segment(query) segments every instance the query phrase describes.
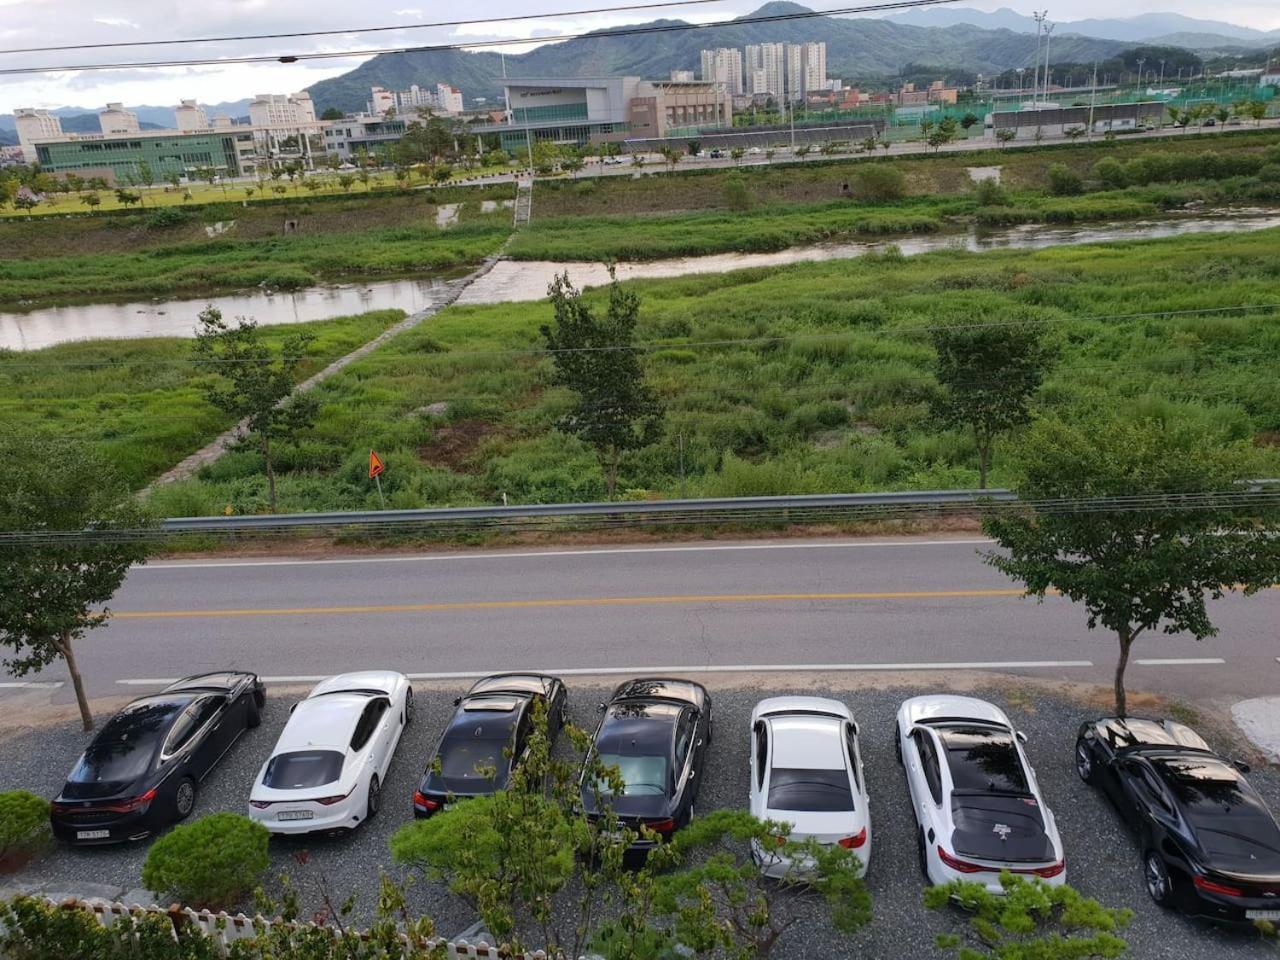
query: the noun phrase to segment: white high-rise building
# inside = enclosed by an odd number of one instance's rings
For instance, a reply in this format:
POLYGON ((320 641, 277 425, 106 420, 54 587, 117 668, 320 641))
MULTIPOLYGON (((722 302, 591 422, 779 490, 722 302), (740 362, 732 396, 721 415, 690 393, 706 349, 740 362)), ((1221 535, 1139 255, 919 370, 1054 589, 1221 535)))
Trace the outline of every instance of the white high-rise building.
POLYGON ((444 112, 452 114, 457 114, 462 112, 464 108, 462 93, 458 88, 442 83, 438 83, 436 89, 436 98, 440 109, 444 112))
POLYGON ((787 44, 785 67, 785 96, 790 103, 804 98, 803 70, 804 61, 802 44, 787 44))
POLYGON ((399 91, 394 94, 399 115, 413 115, 419 107, 436 109, 439 105, 436 94, 415 84, 405 90, 399 91))
POLYGON ((377 115, 384 115, 390 111, 396 109, 397 99, 395 95, 380 86, 373 86, 371 90, 371 99, 368 105, 370 114, 377 115))
POLYGON ((176 127, 180 131, 185 132, 208 129, 210 125, 206 112, 195 100, 182 100, 174 110, 176 127))
POLYGON ((740 95, 743 91, 743 67, 742 52, 735 48, 719 48, 712 50, 702 50, 700 80, 722 83, 731 95, 740 95))
POLYGON ((746 92, 753 94, 769 93, 778 96, 784 94, 784 84, 786 44, 780 42, 751 45, 746 46, 746 64, 747 76, 751 78, 751 87, 746 92))
POLYGON ((827 89, 828 85, 826 74, 826 42, 808 42, 801 44, 786 44, 786 95, 790 101, 798 101, 803 99, 807 91, 827 89))
POLYGON ((299 125, 316 123, 316 115, 314 105, 309 94, 304 92, 287 95, 279 94, 257 94, 249 106, 250 121, 253 126, 266 128, 275 127, 290 127, 299 125))
POLYGON ((108 103, 105 109, 99 112, 100 127, 103 134, 126 133, 139 132, 140 128, 138 119, 136 114, 123 108, 123 104, 118 103, 108 103))
POLYGON ((15 125, 24 161, 30 163, 36 162, 37 158, 34 141, 63 135, 59 118, 43 109, 19 108, 15 110, 15 125))

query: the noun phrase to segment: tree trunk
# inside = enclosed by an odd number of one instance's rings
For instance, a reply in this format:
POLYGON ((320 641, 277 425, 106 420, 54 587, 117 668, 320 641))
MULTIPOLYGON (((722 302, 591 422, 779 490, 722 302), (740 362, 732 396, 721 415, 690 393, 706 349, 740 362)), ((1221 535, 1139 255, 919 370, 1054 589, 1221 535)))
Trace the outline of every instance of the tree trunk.
POLYGON ((980 477, 979 489, 986 489, 990 456, 991 440, 984 441, 979 438, 977 442, 979 455, 980 477))
POLYGON ((1115 671, 1114 688, 1116 712, 1119 717, 1125 717, 1127 709, 1126 694, 1124 683, 1124 675, 1127 665, 1134 636, 1127 628, 1118 632, 1120 647, 1120 653, 1115 671))
POLYGON ((616 448, 610 446, 607 451, 605 465, 605 473, 607 497, 611 502, 615 496, 619 457, 616 448))
POLYGON ((269 436, 264 433, 262 440, 262 446, 269 488, 269 499, 270 509, 273 514, 278 512, 275 476, 272 462, 269 436))
POLYGON ((69 633, 63 633, 55 644, 66 663, 72 682, 81 716, 84 732, 92 731, 94 727, 94 719, 88 704, 81 675, 78 670, 69 633))

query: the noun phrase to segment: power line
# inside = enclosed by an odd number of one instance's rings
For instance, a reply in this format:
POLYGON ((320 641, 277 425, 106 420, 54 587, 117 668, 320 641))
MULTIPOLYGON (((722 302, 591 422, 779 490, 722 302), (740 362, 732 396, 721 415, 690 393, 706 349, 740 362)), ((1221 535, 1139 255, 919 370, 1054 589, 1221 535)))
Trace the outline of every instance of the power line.
POLYGON ((722 3, 727 0, 665 0, 658 2, 536 13, 468 20, 441 21, 426 23, 415 23, 353 28, 263 34, 235 35, 195 38, 108 42, 5 49, 0 49, 0 55, 132 47, 143 47, 330 36, 504 23, 572 16, 579 16, 628 11, 722 3))
MULTIPOLYGON (((657 340, 614 346, 547 349, 543 347, 500 350, 454 350, 446 348, 429 352, 385 353, 375 351, 360 359, 361 364, 372 360, 399 361, 407 359, 444 360, 471 357, 491 357, 497 359, 563 354, 627 351, 646 352, 671 349, 696 349, 729 346, 744 346, 805 341, 820 341, 871 336, 878 339, 889 335, 927 333, 942 329, 995 329, 1025 325, 1038 326, 1075 322, 1131 321, 1253 312, 1280 311, 1280 302, 1216 307, 1155 310, 1131 313, 1013 319, 967 323, 936 323, 769 336, 692 341, 678 340, 657 340)), ((50 361, 24 361, 0 357, 0 370, 52 368, 63 369, 158 366, 198 364, 270 363, 275 361, 179 358, 167 360, 50 361)), ((304 357, 300 359, 328 365, 342 357, 304 357)))
POLYGON ((376 56, 382 54, 457 51, 513 46, 539 45, 570 40, 597 39, 669 33, 740 26, 745 24, 783 22, 823 17, 919 8, 959 2, 959 0, 899 0, 895 2, 841 8, 825 11, 804 11, 745 17, 702 24, 678 23, 618 28, 549 37, 522 38, 400 47, 376 48, 337 52, 322 52, 201 59, 144 61, 86 64, 53 65, 0 69, 0 75, 21 75, 50 73, 260 63, 291 63, 302 61, 376 56))

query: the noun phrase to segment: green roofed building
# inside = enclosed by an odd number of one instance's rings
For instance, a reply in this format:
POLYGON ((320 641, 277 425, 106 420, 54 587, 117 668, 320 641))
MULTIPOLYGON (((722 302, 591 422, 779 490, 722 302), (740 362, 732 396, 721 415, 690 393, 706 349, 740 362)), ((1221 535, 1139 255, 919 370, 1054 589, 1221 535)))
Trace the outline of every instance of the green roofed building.
POLYGON ((213 168, 221 177, 236 177, 252 172, 256 151, 253 131, 249 128, 226 128, 187 133, 172 130, 132 132, 124 135, 68 135, 40 140, 34 144, 38 162, 45 171, 55 174, 74 173, 84 176, 102 176, 110 182, 124 182, 145 162, 157 182, 175 173, 189 180, 199 168, 213 168))

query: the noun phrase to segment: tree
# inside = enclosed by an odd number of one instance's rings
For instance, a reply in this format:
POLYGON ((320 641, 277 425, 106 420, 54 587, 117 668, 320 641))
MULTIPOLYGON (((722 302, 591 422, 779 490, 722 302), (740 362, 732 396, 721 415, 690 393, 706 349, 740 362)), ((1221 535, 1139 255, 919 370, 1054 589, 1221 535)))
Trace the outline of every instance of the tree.
POLYGON ((97 208, 101 204, 101 199, 98 193, 94 192, 89 192, 82 195, 80 198, 81 203, 88 207, 92 210, 97 208))
POLYGON ((1035 422, 1018 445, 1019 478, 1014 486, 1021 501, 1042 502, 1062 498, 1145 498, 1138 509, 1130 499, 1109 508, 1024 510, 986 519, 984 528, 1006 552, 984 558, 1003 573, 1025 584, 1027 592, 1042 599, 1050 589, 1085 605, 1090 630, 1099 625, 1115 633, 1120 647, 1114 683, 1116 713, 1126 715, 1124 675, 1133 643, 1143 632, 1189 633, 1199 641, 1215 634, 1204 599, 1239 589, 1247 596, 1280 580, 1280 509, 1270 500, 1239 505, 1235 498, 1259 468, 1255 449, 1246 441, 1230 440, 1213 427, 1185 420, 1160 421, 1114 416, 1073 424, 1048 420, 1035 422))
POLYGON ((807 144, 796 147, 794 153, 795 155, 802 158, 808 155, 811 151, 811 146, 807 144))
POLYGON ((1267 116, 1267 102, 1255 99, 1246 102, 1244 109, 1244 114, 1255 121, 1255 126, 1260 126, 1261 121, 1267 116))
POLYGON ((172 171, 166 175, 165 179, 175 191, 180 186, 181 180, 180 174, 176 171, 172 171))
POLYGON ((256 191, 254 187, 245 187, 243 192, 244 192, 246 199, 251 199, 254 195, 256 191))
POLYGON ((966 112, 960 121, 960 126, 967 131, 970 128, 980 122, 980 118, 973 112, 966 112))
POLYGON ((743 147, 735 147, 730 150, 730 155, 736 166, 745 154, 743 147))
POLYGON ((576 435, 594 448, 604 473, 608 498, 614 497, 621 454, 650 444, 655 437, 663 414, 660 403, 645 381, 640 359, 633 345, 640 303, 635 293, 623 290, 611 268, 607 312, 600 319, 570 282, 567 273, 557 276, 547 291, 555 314, 554 326, 542 325, 541 332, 552 359, 555 382, 568 387, 577 396, 574 406, 559 424, 561 429, 576 435))
POLYGON ((1017 132, 1015 128, 1001 128, 996 130, 995 134, 999 147, 1003 149, 1003 146, 1016 138, 1017 132))
POLYGON ((148 189, 154 185, 155 178, 151 168, 148 162, 144 160, 137 163, 137 177, 138 181, 143 187, 148 189))
POLYGON ((671 919, 671 947, 680 944, 697 954, 719 954, 744 960, 770 957, 779 938, 796 923, 804 921, 809 903, 822 898, 831 912, 833 926, 842 933, 852 933, 871 921, 871 900, 860 877, 859 859, 853 851, 838 845, 823 847, 811 840, 803 843, 788 840, 789 825, 758 820, 744 811, 719 810, 698 819, 675 834, 671 843, 681 866, 655 878, 653 914, 671 919), (813 874, 805 877, 790 869, 780 881, 765 877, 751 854, 751 848, 773 850, 795 862, 812 861, 813 874))
POLYGON ((339 185, 344 193, 349 193, 356 179, 351 173, 343 173, 339 175, 338 180, 339 185))
POLYGON ((583 159, 579 156, 575 154, 567 157, 561 163, 563 169, 574 175, 583 169, 584 165, 583 159))
POLYGON ((980 489, 986 487, 992 447, 996 437, 1031 420, 1029 406, 1053 357, 1053 352, 1042 342, 1038 328, 1030 323, 987 326, 960 324, 938 326, 930 332, 937 355, 935 373, 940 389, 930 397, 932 415, 945 424, 971 430, 979 453, 980 489))
POLYGON ((1082 179, 1078 173, 1061 163, 1053 163, 1046 169, 1047 177, 1051 193, 1056 196, 1066 196, 1080 194, 1083 189, 1082 179))
POLYGON ((1132 910, 1107 908, 1066 885, 1052 887, 1042 881, 1005 872, 999 878, 1005 894, 993 894, 981 883, 958 881, 925 889, 924 904, 933 911, 945 910, 960 917, 960 930, 937 936, 939 949, 955 950, 960 960, 1052 960, 1086 960, 1090 958, 1117 958, 1126 954, 1126 943, 1116 933, 1130 922, 1132 910))
POLYGON ((873 136, 869 136, 861 141, 861 148, 864 153, 873 153, 879 145, 879 141, 877 137, 873 136))
POLYGON ((686 144, 687 153, 691 156, 697 156, 701 151, 701 144, 700 140, 694 139, 690 139, 686 144))
POLYGON ((1087 131, 1085 127, 1079 125, 1075 125, 1070 127, 1065 128, 1063 132, 1066 137, 1073 142, 1077 141, 1086 134, 1087 131))
POLYGON ((270 509, 277 512, 276 484, 272 456, 272 442, 287 442, 313 423, 317 412, 316 399, 305 394, 291 396, 306 348, 315 338, 309 334, 295 334, 285 340, 278 356, 260 339, 257 322, 239 317, 236 328, 228 325, 217 308, 209 307, 200 313, 193 353, 197 366, 218 374, 218 382, 205 388, 205 398, 212 405, 244 422, 251 433, 256 435, 268 478, 270 509))
POLYGON ((115 195, 118 202, 124 206, 128 207, 141 201, 141 195, 121 188, 115 189, 115 195))
POLYGON ((123 532, 145 530, 152 522, 111 461, 85 442, 9 432, 0 443, 0 531, 39 531, 54 538, 61 531, 68 539, 0 545, 0 644, 13 650, 4 667, 18 678, 60 659, 65 662, 74 689, 84 730, 92 730, 94 723, 73 649, 88 631, 109 622, 109 603, 133 564, 145 562, 151 547, 145 540, 123 532), (91 529, 97 532, 98 538, 74 536, 91 529))
POLYGON ((324 110, 319 118, 325 121, 338 120, 342 120, 344 116, 343 112, 339 109, 335 107, 331 107, 324 110))
POLYGON ((641 154, 636 154, 632 155, 631 164, 635 167, 639 168, 643 167, 646 161, 645 157, 641 154))
POLYGON ((41 202, 38 196, 28 191, 24 193, 18 193, 14 198, 12 202, 15 209, 24 210, 31 216, 33 210, 41 202))

